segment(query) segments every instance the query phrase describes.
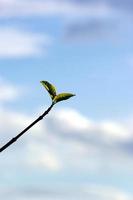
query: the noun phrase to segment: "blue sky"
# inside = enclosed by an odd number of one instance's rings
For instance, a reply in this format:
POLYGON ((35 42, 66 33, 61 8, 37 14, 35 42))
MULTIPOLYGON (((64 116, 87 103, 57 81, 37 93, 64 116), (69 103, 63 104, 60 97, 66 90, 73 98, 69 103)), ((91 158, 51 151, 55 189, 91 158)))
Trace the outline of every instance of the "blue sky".
POLYGON ((48 95, 40 84, 39 80, 47 80, 55 84, 59 92, 71 92, 76 93, 76 97, 68 101, 58 104, 44 120, 33 128, 22 138, 18 142, 2 153, 0 161, 1 165, 0 196, 2 199, 9 200, 16 199, 23 200, 27 199, 36 200, 51 200, 55 199, 60 200, 88 199, 93 200, 131 200, 133 197, 132 187, 133 189, 133 130, 132 126, 133 120, 133 92, 132 88, 133 82, 133 43, 132 41, 133 29, 132 23, 133 17, 132 13, 133 7, 132 1, 128 0, 99 0, 89 0, 83 1, 75 0, 71 1, 67 0, 29 0, 25 1, 17 0, 0 0, 0 87, 1 91, 0 96, 0 117, 1 121, 0 126, 1 145, 10 139, 43 112, 46 107, 51 103, 48 95))

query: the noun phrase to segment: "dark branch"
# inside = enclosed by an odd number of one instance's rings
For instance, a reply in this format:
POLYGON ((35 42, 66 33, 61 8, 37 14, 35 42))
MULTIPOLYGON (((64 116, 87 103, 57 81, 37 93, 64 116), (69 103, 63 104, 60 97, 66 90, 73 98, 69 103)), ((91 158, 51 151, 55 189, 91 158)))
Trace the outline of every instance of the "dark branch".
POLYGON ((52 108, 54 106, 53 102, 50 107, 40 116, 27 127, 21 132, 16 136, 10 140, 10 141, 0 148, 0 152, 4 151, 4 150, 10 146, 12 144, 17 141, 19 137, 20 137, 32 127, 37 123, 45 117, 43 116, 46 116, 52 108))

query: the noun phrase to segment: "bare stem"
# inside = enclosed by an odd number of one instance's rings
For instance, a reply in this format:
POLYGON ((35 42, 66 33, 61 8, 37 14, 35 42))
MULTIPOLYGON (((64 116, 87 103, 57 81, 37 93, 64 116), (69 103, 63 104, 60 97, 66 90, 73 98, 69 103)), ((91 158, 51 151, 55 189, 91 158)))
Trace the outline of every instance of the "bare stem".
POLYGON ((37 123, 45 117, 43 116, 46 116, 52 108, 54 106, 53 102, 50 107, 40 116, 27 127, 21 132, 19 134, 13 138, 3 146, 0 148, 0 152, 4 151, 4 150, 10 146, 12 144, 17 141, 18 138, 20 137, 32 127, 37 123))

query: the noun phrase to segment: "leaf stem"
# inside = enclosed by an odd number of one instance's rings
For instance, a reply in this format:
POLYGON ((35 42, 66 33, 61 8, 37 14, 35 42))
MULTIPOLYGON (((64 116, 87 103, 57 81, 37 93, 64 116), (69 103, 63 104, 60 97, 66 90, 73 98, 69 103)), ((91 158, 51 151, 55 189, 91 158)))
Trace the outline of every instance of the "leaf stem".
POLYGON ((52 103, 50 107, 40 116, 27 127, 21 132, 13 138, 3 146, 0 148, 0 152, 2 152, 3 151, 11 145, 19 139, 17 138, 19 138, 32 127, 46 116, 50 111, 54 105, 54 103, 52 103))

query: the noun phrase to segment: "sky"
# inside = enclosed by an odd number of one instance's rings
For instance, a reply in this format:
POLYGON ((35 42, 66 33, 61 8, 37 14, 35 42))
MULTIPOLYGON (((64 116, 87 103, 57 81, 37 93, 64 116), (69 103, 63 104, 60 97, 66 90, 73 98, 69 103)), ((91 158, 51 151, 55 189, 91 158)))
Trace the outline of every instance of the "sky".
POLYGON ((47 80, 56 86, 58 93, 63 92, 71 92, 76 94, 76 96, 67 101, 56 104, 47 117, 32 128, 21 138, 0 155, 0 198, 6 200, 101 200, 133 200, 133 194, 133 119, 133 42, 132 38, 133 32, 133 4, 132 0, 37 0, 0 0, 0 120, 0 146, 4 145, 7 141, 16 135, 40 115, 51 104, 51 100, 47 92, 40 84, 40 80, 47 80))

